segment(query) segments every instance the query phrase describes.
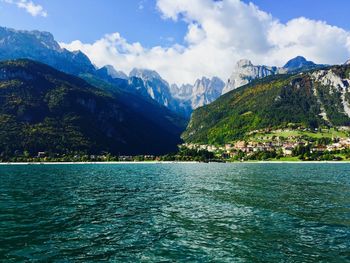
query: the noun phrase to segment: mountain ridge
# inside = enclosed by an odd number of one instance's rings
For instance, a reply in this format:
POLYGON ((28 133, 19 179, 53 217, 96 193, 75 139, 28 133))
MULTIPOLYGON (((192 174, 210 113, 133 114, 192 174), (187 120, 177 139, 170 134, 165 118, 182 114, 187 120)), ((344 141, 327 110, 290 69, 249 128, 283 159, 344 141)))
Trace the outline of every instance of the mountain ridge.
POLYGON ((288 127, 289 125, 308 128, 350 126, 350 65, 330 66, 326 68, 313 70, 303 73, 273 75, 262 79, 258 79, 248 84, 227 93, 214 102, 208 105, 195 110, 187 129, 181 137, 188 143, 220 144, 229 143, 236 140, 244 139, 248 132, 261 129, 275 129, 288 127))
MULTIPOLYGON (((153 79, 154 88, 150 85, 148 80, 146 81, 134 76, 130 78, 123 72, 115 70, 113 66, 107 65, 99 69, 93 65, 87 56, 80 51, 71 51, 61 48, 51 33, 34 30, 35 31, 17 30, 0 27, 0 61, 4 61, 14 59, 29 59, 41 62, 53 67, 60 71, 80 77, 89 76, 93 76, 116 86, 116 89, 122 88, 125 91, 132 92, 137 96, 141 96, 147 101, 149 97, 153 99, 163 106, 167 107, 175 113, 184 116, 183 111, 176 101, 172 99, 169 89, 168 84, 157 74, 158 79, 153 79)), ((87 78, 88 81, 92 78, 87 78)), ((97 81, 95 85, 99 84, 97 81)))
POLYGON ((54 39, 53 35, 49 32, 18 30, 0 27, 0 60, 22 59, 25 58, 41 62, 49 65, 59 70, 69 74, 77 75, 88 72, 93 72, 95 69, 88 57, 80 51, 72 52, 62 48, 59 45, 54 39))
MULTIPOLYGON (((286 63, 285 68, 262 66, 254 66, 251 61, 246 59, 238 61, 226 85, 223 85, 221 80, 215 77, 208 81, 206 77, 199 78, 194 84, 187 84, 179 86, 171 85, 161 77, 159 73, 155 71, 147 69, 133 69, 127 76, 124 72, 118 71, 110 64, 98 69, 93 65, 87 56, 80 51, 71 52, 61 47, 55 40, 52 34, 48 32, 17 30, 0 27, 0 60, 26 58, 42 62, 66 73, 80 76, 92 75, 128 92, 134 92, 135 96, 139 96, 144 97, 146 101, 150 98, 181 116, 189 118, 193 110, 197 108, 208 104, 217 99, 220 95, 243 85, 247 84, 257 78, 262 78, 272 75, 290 73, 292 69, 290 65, 294 64, 293 70, 301 71, 315 67, 323 66, 311 62, 300 56, 293 59, 286 63)), ((96 81, 94 85, 99 85, 96 81)))

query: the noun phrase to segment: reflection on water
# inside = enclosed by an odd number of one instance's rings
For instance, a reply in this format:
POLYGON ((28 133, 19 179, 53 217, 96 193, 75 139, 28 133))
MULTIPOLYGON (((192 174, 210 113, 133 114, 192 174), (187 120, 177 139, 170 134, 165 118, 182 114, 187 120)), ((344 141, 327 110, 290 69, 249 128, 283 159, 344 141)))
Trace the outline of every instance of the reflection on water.
POLYGON ((54 261, 86 261, 103 260, 129 262, 157 262, 162 261, 193 262, 350 262, 350 165, 346 164, 185 164, 131 165, 86 165, 0 166, 0 261, 10 262, 31 260, 54 261))

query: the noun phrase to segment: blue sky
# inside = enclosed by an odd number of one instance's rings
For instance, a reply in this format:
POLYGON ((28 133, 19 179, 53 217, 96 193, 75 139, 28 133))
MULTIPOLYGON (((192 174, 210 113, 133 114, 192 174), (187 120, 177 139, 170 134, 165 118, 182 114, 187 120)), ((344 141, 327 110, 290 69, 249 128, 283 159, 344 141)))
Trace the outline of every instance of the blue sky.
POLYGON ((46 17, 38 16, 34 17, 25 11, 7 3, 0 2, 0 25, 11 27, 18 29, 36 29, 48 31, 54 34, 57 40, 67 42, 78 39, 85 42, 91 42, 96 40, 109 33, 119 32, 131 42, 139 41, 146 46, 153 46, 159 44, 165 45, 169 44, 169 40, 173 40, 181 42, 186 32, 186 24, 180 22, 176 23, 172 21, 162 19, 159 12, 156 8, 155 0, 52 0, 34 0, 36 4, 42 5, 49 15, 46 17))
MULTIPOLYGON (((162 19, 160 13, 157 9, 155 0, 38 0, 34 0, 36 4, 42 5, 49 15, 46 17, 34 17, 13 5, 2 2, 0 2, 0 25, 11 27, 18 29, 36 29, 49 31, 54 34, 57 40, 65 42, 69 42, 78 39, 84 42, 92 42, 109 33, 118 32, 132 43, 138 41, 148 47, 156 45, 169 45, 169 42, 183 43, 183 39, 187 29, 187 25, 181 21, 177 22, 162 19)), ((265 11, 284 22, 296 17, 303 16, 311 19, 327 21, 329 24, 338 26, 348 30, 350 29, 350 23, 348 18, 350 9, 350 1, 342 0, 294 0, 290 1, 280 0, 245 0, 246 3, 252 2, 265 11)))
POLYGON ((167 80, 172 83, 194 83, 196 78, 218 76, 225 80, 231 73, 237 61, 244 58, 249 59, 255 64, 263 64, 273 66, 282 66, 291 58, 301 55, 317 63, 328 64, 340 64, 350 58, 350 24, 347 19, 350 8, 350 1, 344 0, 227 0, 0 0, 0 25, 18 29, 50 31, 65 49, 83 51, 97 67, 109 64, 128 73, 133 67, 153 69, 157 71, 167 80))
POLYGON ((325 21, 330 24, 341 27, 348 30, 350 29, 350 24, 348 19, 350 8, 350 1, 344 0, 260 0, 246 1, 244 2, 252 2, 261 8, 261 9, 270 13, 281 20, 282 22, 286 22, 291 19, 302 16, 312 19, 325 21))

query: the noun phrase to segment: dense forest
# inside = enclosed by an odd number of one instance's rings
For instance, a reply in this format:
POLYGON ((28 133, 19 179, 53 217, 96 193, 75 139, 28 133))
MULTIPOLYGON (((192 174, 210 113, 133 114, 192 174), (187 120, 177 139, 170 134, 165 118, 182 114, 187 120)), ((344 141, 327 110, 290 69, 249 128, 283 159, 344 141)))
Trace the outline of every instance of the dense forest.
POLYGON ((127 101, 127 94, 118 96, 119 92, 111 92, 102 87, 96 88, 80 78, 65 74, 44 64, 28 60, 0 61, 0 156, 16 156, 25 153, 35 157, 39 151, 54 154, 68 154, 77 152, 88 154, 99 154, 106 152, 116 155, 123 154, 161 154, 175 151, 180 140, 179 136, 182 130, 183 123, 176 121, 176 117, 169 112, 161 116, 154 114, 147 119, 147 113, 160 112, 154 108, 159 106, 147 101, 127 101), (160 118, 165 120, 160 123, 155 122, 160 118))

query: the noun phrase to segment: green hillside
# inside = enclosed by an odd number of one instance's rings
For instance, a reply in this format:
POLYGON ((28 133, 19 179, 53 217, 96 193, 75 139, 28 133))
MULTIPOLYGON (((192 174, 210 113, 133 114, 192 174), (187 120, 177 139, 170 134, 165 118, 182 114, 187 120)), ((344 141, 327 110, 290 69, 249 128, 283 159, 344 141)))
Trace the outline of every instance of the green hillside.
POLYGON ((349 109, 350 97, 348 79, 350 70, 350 66, 336 66, 325 70, 318 70, 300 74, 288 75, 279 75, 256 81, 250 84, 227 93, 211 104, 195 110, 187 129, 182 136, 186 142, 213 144, 221 144, 245 138, 249 132, 264 129, 273 129, 289 127, 301 127, 313 129, 319 127, 350 126, 349 109))
MULTIPOLYGON (((58 71, 44 64, 28 60, 17 60, 13 61, 0 62, 0 155, 5 156, 12 156, 26 152, 34 155, 41 151, 61 154, 79 152, 91 154, 99 154, 105 152, 109 152, 113 154, 160 154, 175 150, 177 145, 180 141, 181 126, 172 122, 172 115, 159 117, 168 120, 165 124, 157 124, 153 117, 148 119, 146 114, 140 113, 143 106, 150 112, 154 107, 147 102, 139 101, 131 107, 132 101, 126 101, 127 97, 116 95, 95 87, 81 79, 58 71), (138 111, 134 110, 138 107, 142 107, 138 111)), ((131 94, 128 98, 132 100, 131 94)))

